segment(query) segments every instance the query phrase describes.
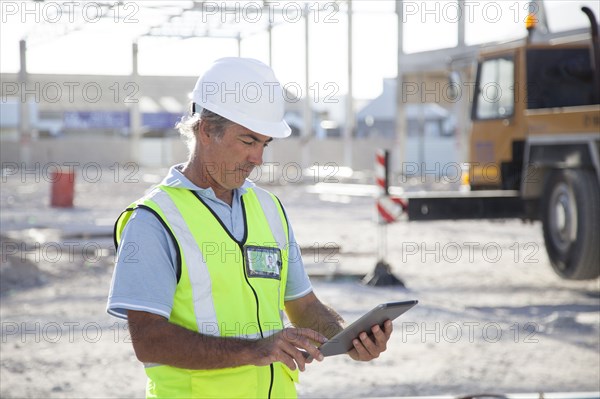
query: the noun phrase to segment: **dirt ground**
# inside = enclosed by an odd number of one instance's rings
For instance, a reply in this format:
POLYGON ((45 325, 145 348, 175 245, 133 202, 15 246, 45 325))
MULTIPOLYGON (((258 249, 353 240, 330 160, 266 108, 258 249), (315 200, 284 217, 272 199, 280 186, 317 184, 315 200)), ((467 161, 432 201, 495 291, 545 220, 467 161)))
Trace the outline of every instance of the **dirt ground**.
MULTIPOLYGON (((540 225, 511 220, 413 223, 401 221, 387 227, 388 249, 386 259, 408 288, 378 288, 362 285, 351 276, 371 272, 377 260, 377 226, 372 220, 374 204, 371 198, 330 195, 325 198, 308 192, 307 185, 286 184, 269 186, 282 200, 289 214, 317 295, 350 322, 375 305, 387 301, 419 299, 419 305, 397 320, 388 351, 371 363, 357 363, 344 356, 327 358, 323 363, 312 363, 302 375, 298 393, 305 398, 386 397, 428 395, 461 395, 481 393, 558 392, 600 392, 600 280, 580 282, 562 281, 551 269, 543 243, 540 225), (335 272, 338 278, 326 278, 335 272)), ((107 315, 105 309, 114 258, 110 239, 111 225, 119 211, 157 181, 164 170, 137 170, 134 175, 123 167, 101 170, 101 176, 76 176, 76 196, 74 209, 49 208, 50 182, 44 175, 3 174, 1 196, 2 249, 0 318, 2 326, 0 358, 0 397, 5 398, 124 398, 144 396, 145 376, 141 365, 134 356, 125 324, 107 315)))

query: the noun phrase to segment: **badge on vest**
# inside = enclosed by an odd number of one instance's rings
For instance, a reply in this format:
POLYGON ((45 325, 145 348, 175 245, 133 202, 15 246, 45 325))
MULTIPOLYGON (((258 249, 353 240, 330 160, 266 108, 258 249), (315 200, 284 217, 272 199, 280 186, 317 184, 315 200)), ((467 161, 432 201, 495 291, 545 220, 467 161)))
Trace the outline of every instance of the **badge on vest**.
POLYGON ((249 278, 255 277, 264 278, 271 278, 280 280, 280 271, 282 266, 281 253, 279 248, 253 246, 246 246, 244 251, 246 268, 247 274, 249 278))

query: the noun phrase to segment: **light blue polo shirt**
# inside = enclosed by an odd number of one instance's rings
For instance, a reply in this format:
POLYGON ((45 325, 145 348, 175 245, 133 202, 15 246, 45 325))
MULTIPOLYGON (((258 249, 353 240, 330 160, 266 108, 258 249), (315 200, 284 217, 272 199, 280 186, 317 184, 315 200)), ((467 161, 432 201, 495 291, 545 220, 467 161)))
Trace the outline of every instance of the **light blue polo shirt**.
MULTIPOLYGON (((124 229, 117 254, 117 259, 108 299, 107 312, 117 317, 127 319, 127 310, 145 311, 169 318, 172 308, 177 283, 176 270, 177 265, 175 245, 159 220, 150 212, 144 209, 136 209, 124 229)), ((231 206, 216 197, 212 188, 199 188, 183 175, 180 170, 184 164, 172 166, 161 184, 194 190, 213 211, 236 240, 242 240, 245 232, 242 208, 240 198, 253 183, 247 180, 242 187, 235 189, 231 206)), ((296 242, 291 226, 288 226, 290 235, 289 268, 285 296, 285 300, 291 300, 303 297, 312 291, 312 286, 304 268, 299 248, 296 242)))

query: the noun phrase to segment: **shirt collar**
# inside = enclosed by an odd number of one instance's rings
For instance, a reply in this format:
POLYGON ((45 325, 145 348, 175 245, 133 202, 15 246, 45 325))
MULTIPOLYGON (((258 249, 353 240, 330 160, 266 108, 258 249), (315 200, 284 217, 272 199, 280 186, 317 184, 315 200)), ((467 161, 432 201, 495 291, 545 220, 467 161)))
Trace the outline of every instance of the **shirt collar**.
MULTIPOLYGON (((200 195, 209 198, 216 199, 216 196, 212 188, 202 188, 197 186, 186 177, 181 171, 184 165, 183 163, 171 167, 167 175, 160 184, 161 185, 177 188, 187 189, 196 191, 200 195)), ((255 183, 247 179, 242 186, 234 190, 234 193, 240 196, 246 193, 248 189, 254 187, 255 183)))

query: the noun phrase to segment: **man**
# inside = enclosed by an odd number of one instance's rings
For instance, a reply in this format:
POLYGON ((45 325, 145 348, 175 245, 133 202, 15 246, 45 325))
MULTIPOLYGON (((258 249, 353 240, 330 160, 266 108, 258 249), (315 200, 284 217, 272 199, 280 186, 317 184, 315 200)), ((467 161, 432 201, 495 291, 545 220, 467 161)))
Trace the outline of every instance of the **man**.
MULTIPOLYGON (((282 205, 276 197, 246 179, 255 167, 261 165, 264 148, 275 138, 287 137, 291 130, 284 120, 283 92, 271 69, 260 61, 240 58, 225 58, 217 61, 198 81, 193 92, 192 113, 177 126, 188 139, 191 154, 187 163, 172 167, 167 177, 149 193, 125 210, 116 222, 115 231, 118 256, 108 301, 108 313, 128 320, 136 356, 144 365, 148 376, 147 397, 295 397, 299 370, 305 370, 307 354, 320 361, 324 358, 317 347, 342 329, 342 320, 336 312, 321 303, 313 292, 282 205), (264 262, 266 256, 282 261, 273 273, 254 266, 253 259, 264 262), (285 328, 282 317, 284 310, 294 326, 285 328)), ((392 330, 391 322, 387 320, 383 330, 377 326, 372 328, 373 339, 362 333, 356 340, 349 357, 361 361, 373 360, 384 350, 392 330)))
POLYGON ((277 267, 274 262, 273 256, 269 255, 268 254, 267 261, 267 271, 271 273, 275 273, 277 271, 276 268, 277 267))

